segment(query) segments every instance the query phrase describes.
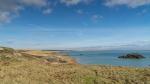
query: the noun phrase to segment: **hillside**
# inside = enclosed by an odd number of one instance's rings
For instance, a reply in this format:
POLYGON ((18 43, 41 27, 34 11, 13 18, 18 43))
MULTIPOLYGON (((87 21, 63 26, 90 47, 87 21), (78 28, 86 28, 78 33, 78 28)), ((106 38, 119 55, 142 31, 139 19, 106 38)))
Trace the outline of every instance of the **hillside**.
POLYGON ((52 51, 48 51, 36 50, 15 50, 11 48, 1 47, 0 50, 0 61, 30 61, 34 60, 35 61, 39 61, 44 63, 59 64, 59 63, 62 64, 76 64, 76 61, 72 58, 64 54, 59 54, 61 53, 54 51, 56 52, 52 51))
POLYGON ((100 65, 82 65, 75 63, 75 61, 71 58, 69 56, 63 55, 58 52, 47 51, 27 50, 16 50, 9 48, 1 48, 0 51, 0 84, 150 84, 150 68, 136 68, 120 67, 116 67, 100 65), (48 59, 49 56, 52 59, 48 59))

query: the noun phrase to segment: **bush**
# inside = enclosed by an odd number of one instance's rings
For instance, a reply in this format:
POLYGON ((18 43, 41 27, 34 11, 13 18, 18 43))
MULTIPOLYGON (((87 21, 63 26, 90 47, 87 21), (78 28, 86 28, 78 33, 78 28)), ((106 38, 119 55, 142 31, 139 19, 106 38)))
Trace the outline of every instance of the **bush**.
POLYGON ((14 49, 5 47, 1 47, 3 50, 0 51, 0 53, 10 53, 12 54, 16 51, 14 49))

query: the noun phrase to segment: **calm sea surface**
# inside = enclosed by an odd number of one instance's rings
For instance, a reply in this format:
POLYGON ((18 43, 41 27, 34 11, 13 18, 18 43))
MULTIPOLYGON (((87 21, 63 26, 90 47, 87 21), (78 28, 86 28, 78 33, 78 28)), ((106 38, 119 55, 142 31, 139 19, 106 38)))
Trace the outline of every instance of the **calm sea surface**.
POLYGON ((139 67, 150 67, 150 51, 143 51, 145 50, 141 51, 143 50, 137 51, 126 51, 128 50, 124 51, 113 50, 111 51, 65 51, 65 53, 67 53, 74 58, 81 64, 99 64, 118 66, 124 66, 139 67), (143 59, 119 59, 118 56, 121 56, 128 53, 137 53, 141 54, 147 58, 143 59))

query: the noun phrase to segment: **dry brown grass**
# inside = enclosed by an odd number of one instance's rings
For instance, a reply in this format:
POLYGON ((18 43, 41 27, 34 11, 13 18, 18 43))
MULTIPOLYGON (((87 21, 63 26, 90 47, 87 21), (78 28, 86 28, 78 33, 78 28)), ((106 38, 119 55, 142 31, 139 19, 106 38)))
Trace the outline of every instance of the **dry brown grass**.
POLYGON ((41 58, 49 59, 49 61, 53 59, 56 59, 55 62, 52 62, 56 64, 57 63, 64 63, 71 64, 75 64, 76 62, 74 59, 67 55, 63 54, 61 54, 57 51, 48 51, 34 50, 28 50, 30 51, 26 51, 20 52, 25 56, 29 56, 41 58))
POLYGON ((104 66, 96 65, 77 65, 59 64, 55 64, 57 65, 52 64, 48 64, 37 61, 16 62, 6 62, 2 61, 4 62, 0 62, 0 78, 1 84, 150 84, 150 69, 148 68, 143 68, 139 69, 135 68, 119 67, 104 66))
POLYGON ((59 53, 55 51, 56 52, 52 51, 47 51, 35 50, 32 50, 23 52, 24 53, 36 56, 54 56, 61 55, 59 53))

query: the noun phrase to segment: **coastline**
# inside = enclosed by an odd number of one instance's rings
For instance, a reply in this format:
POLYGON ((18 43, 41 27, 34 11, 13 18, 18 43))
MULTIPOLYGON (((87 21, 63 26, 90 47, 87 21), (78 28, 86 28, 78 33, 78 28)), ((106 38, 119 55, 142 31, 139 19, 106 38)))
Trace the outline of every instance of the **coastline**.
POLYGON ((148 51, 143 50, 139 51, 138 52, 133 50, 124 51, 118 50, 120 51, 116 50, 109 51, 111 50, 107 51, 66 51, 66 53, 67 53, 72 57, 76 59, 77 59, 77 61, 81 64, 100 64, 105 65, 120 66, 135 67, 149 67, 150 63, 149 61, 150 59, 150 52, 148 51), (129 53, 138 53, 144 56, 146 58, 142 59, 120 59, 117 57, 128 54, 129 53))
POLYGON ((27 51, 18 51, 11 49, 7 49, 7 53, 5 50, 3 53, 1 51, 0 68, 0 78, 1 83, 6 84, 17 84, 15 83, 24 84, 39 84, 37 83, 44 84, 149 84, 150 82, 150 68, 139 68, 116 66, 96 65, 86 65, 78 64, 75 60, 68 56, 69 55, 58 53, 60 52, 48 51, 49 52, 33 50, 27 51), (56 59, 55 59, 47 61, 47 56, 54 57, 58 58, 56 59), (74 61, 69 62, 71 61, 69 60, 74 60, 74 61))

